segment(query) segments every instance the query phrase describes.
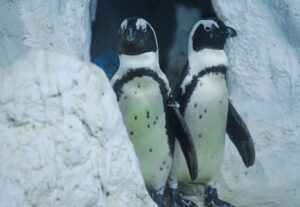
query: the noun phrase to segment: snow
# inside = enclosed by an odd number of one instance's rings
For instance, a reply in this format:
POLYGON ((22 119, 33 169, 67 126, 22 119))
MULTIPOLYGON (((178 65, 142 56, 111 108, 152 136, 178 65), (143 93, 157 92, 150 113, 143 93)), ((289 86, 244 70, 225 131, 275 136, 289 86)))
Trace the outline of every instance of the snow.
POLYGON ((3 37, 0 41, 0 172, 0 207, 33 206, 79 206, 156 206, 148 195, 144 185, 135 154, 124 125, 115 95, 104 73, 95 66, 61 54, 27 48, 20 45, 14 41, 3 37))

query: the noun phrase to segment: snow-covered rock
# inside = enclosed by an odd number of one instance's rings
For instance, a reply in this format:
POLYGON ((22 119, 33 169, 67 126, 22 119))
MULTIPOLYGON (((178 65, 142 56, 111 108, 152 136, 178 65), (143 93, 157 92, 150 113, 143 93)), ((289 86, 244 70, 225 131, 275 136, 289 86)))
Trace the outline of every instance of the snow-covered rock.
POLYGON ((254 139, 256 150, 256 162, 253 167, 246 169, 232 143, 227 139, 224 162, 222 169, 220 187, 220 195, 240 207, 251 207, 255 206, 264 207, 290 207, 299 206, 300 200, 300 120, 299 116, 300 106, 300 0, 273 0, 257 1, 233 0, 229 1, 213 0, 215 7, 220 18, 237 30, 238 37, 230 40, 227 44, 227 52, 231 66, 228 74, 231 97, 234 104, 248 125, 254 139))
MULTIPOLYGON (((89 56, 91 37, 91 20, 93 13, 90 15, 90 0, 42 0, 20 0, 16 1, 6 0, 1 0, 0 7, 0 35, 1 37, 5 36, 22 42, 31 47, 53 51, 55 51, 77 57, 82 60, 89 60, 90 54, 89 56)), ((95 5, 95 0, 92 0, 93 5, 95 5)))
POLYGON ((109 82, 103 72, 95 66, 61 54, 31 49, 19 45, 3 37, 0 41, 0 207, 7 207, 48 206, 55 207, 70 206, 74 207, 95 206, 101 207, 128 206, 156 206, 152 201, 145 188, 136 157, 122 120, 117 101, 109 82))

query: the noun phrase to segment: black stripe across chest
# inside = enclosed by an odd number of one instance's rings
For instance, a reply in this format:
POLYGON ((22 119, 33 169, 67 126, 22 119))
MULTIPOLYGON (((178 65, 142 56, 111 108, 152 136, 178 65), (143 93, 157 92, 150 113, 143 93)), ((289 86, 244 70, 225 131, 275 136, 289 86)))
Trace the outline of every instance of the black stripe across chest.
POLYGON ((197 86, 200 79, 205 76, 208 75, 212 74, 217 75, 224 75, 224 76, 226 80, 226 77, 227 67, 223 65, 219 66, 217 66, 206 68, 206 69, 201 71, 197 74, 193 76, 191 81, 185 86, 185 92, 180 94, 179 102, 180 104, 180 110, 183 115, 190 99, 194 91, 197 86))
MULTIPOLYGON (((116 81, 113 85, 113 88, 117 96, 118 100, 118 102, 120 98, 123 93, 124 85, 134 79, 138 77, 138 78, 149 77, 153 79, 154 81, 158 83, 163 102, 164 114, 166 133, 167 133, 169 146, 171 147, 171 153, 173 153, 174 144, 173 133, 170 120, 171 118, 170 114, 168 112, 167 108, 168 108, 167 104, 168 102, 169 92, 167 84, 156 72, 150 69, 146 68, 137 68, 139 69, 130 70, 121 78, 117 80, 116 81)), ((151 101, 160 101, 158 100, 148 100, 151 101)))
POLYGON ((131 81, 136 78, 143 78, 147 77, 151 78, 156 82, 158 83, 160 90, 164 103, 166 103, 168 96, 168 91, 167 86, 164 80, 161 78, 159 76, 156 72, 150 69, 146 68, 137 68, 139 69, 134 69, 128 70, 128 72, 123 75, 123 77, 117 80, 116 81, 113 86, 113 88, 117 96, 118 101, 123 93, 123 89, 125 84, 131 81))

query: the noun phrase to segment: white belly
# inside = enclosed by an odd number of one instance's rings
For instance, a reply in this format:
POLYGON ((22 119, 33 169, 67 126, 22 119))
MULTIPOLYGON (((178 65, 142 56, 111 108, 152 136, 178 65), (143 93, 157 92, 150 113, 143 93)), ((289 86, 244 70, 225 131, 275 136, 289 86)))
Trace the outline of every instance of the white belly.
MULTIPOLYGON (((225 79, 220 75, 210 74, 201 78, 188 103, 184 115, 185 120, 189 128, 195 144, 197 152, 199 171, 198 177, 195 182, 198 183, 208 183, 218 172, 222 162, 224 148, 228 107, 228 94, 225 79)), ((183 154, 177 141, 175 146, 174 165, 172 168, 172 177, 181 182, 191 182, 190 178, 185 160, 184 159, 183 154)))
POLYGON ((168 137, 166 131, 166 120, 162 96, 159 88, 159 84, 150 77, 144 77, 140 78, 135 78, 124 85, 122 94, 119 101, 120 108, 123 115, 124 122, 127 128, 130 137, 133 143, 136 154, 139 160, 140 166, 146 185, 149 190, 158 190, 164 186, 170 171, 172 159, 171 158, 170 148, 168 142, 168 137))

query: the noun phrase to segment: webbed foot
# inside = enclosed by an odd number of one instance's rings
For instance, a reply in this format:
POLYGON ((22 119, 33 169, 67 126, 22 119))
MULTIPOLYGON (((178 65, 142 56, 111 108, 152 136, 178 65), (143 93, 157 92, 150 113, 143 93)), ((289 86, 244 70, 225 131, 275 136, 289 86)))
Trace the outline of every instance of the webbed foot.
POLYGON ((178 193, 177 189, 171 189, 171 196, 170 201, 171 205, 169 206, 174 207, 197 207, 197 205, 193 202, 184 198, 183 197, 180 193, 178 193))
POLYGON ((212 186, 207 186, 205 189, 204 198, 204 202, 205 206, 210 207, 233 207, 235 206, 225 201, 220 200, 218 197, 217 191, 216 188, 210 187, 212 186))
POLYGON ((164 207, 164 197, 163 190, 158 190, 160 191, 152 192, 151 191, 150 195, 153 200, 158 206, 159 207, 164 207))

